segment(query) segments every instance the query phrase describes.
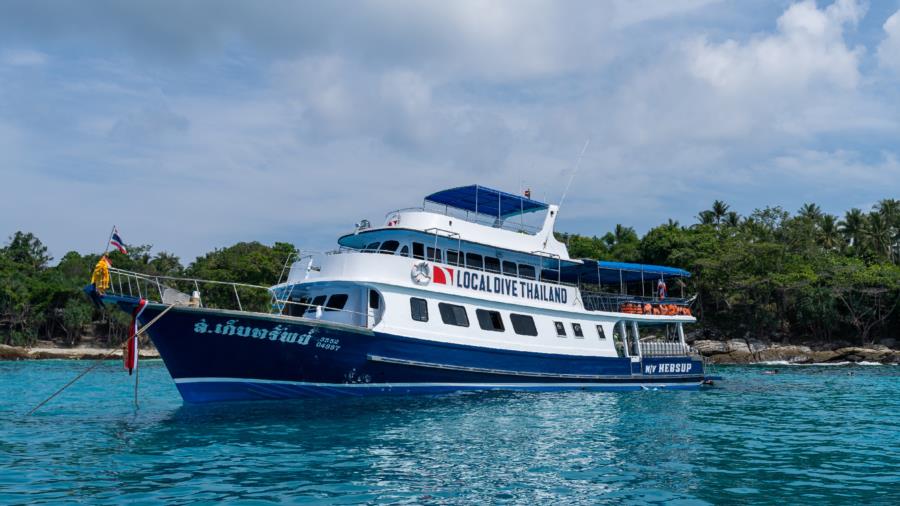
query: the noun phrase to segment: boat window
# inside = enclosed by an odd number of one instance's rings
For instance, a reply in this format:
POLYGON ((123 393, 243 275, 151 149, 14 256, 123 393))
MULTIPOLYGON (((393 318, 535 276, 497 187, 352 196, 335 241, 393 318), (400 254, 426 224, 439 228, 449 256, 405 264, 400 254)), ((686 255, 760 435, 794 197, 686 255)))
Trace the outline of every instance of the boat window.
POLYGON ((518 335, 537 336, 538 334, 534 321, 531 316, 513 313, 509 316, 514 330, 518 335))
POLYGON ((606 339, 605 332, 602 325, 598 325, 596 326, 598 334, 598 335, 600 339, 606 339))
POLYGON ((466 267, 472 269, 476 269, 483 270, 483 260, 481 255, 473 253, 465 253, 466 263, 466 267))
POLYGON ((459 252, 456 250, 447 250, 447 264, 457 266, 455 265, 459 265, 459 252))
POLYGON ((317 307, 323 305, 327 297, 326 295, 319 295, 312 299, 310 306, 307 310, 309 312, 315 312, 317 307))
POLYGON ((389 240, 382 243, 380 250, 381 253, 389 254, 393 254, 399 247, 399 241, 393 240, 389 240))
POLYGON ((469 327, 469 322, 465 308, 462 306, 444 303, 439 303, 439 310, 443 323, 450 325, 460 326, 465 327, 469 327))
POLYGON ((427 300, 420 298, 410 298, 411 316, 413 320, 423 322, 427 322, 429 318, 428 317, 428 313, 427 300))
POLYGON ((348 299, 348 294, 335 294, 331 295, 325 307, 325 311, 337 311, 343 309, 348 299))
POLYGON ((505 328, 500 313, 496 311, 490 311, 481 309, 477 309, 476 314, 480 327, 484 330, 504 332, 505 328))
POLYGON ((502 264, 503 274, 515 277, 518 276, 518 271, 516 263, 511 261, 503 261, 502 264))
POLYGON ((518 267, 520 277, 533 280, 535 279, 535 270, 534 266, 521 264, 518 267))
POLYGON ((288 305, 288 316, 302 316, 307 309, 310 301, 308 297, 303 296, 297 299, 293 299, 293 303, 288 305))
POLYGON ((432 247, 427 247, 427 259, 433 261, 438 262, 442 262, 442 253, 441 249, 436 249, 432 247))
POLYGON ((556 321, 554 323, 558 337, 566 337, 566 332, 564 324, 562 322, 556 321))
POLYGON ((416 242, 413 242, 412 245, 413 258, 421 259, 425 259, 424 252, 424 244, 416 242))
POLYGON ((408 257, 409 255, 409 247, 408 245, 404 245, 401 249, 399 253, 400 256, 408 257))
POLYGON ((378 292, 374 290, 370 290, 369 295, 369 307, 373 309, 379 309, 379 296, 378 292))
POLYGON ((484 257, 484 266, 486 271, 500 273, 500 260, 496 258, 492 257, 484 257))
POLYGON ((584 336, 582 329, 581 324, 577 323, 572 323, 573 332, 575 337, 578 338, 583 338, 584 336))
POLYGON ((377 251, 377 250, 379 246, 380 242, 375 242, 368 244, 365 248, 366 251, 377 251))

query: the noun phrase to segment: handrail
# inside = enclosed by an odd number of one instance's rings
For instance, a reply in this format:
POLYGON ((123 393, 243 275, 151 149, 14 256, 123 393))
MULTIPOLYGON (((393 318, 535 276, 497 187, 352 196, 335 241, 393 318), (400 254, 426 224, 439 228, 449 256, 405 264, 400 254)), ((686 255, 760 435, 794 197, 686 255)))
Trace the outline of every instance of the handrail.
MULTIPOLYGON (((196 278, 146 274, 117 268, 110 268, 110 273, 118 283, 111 283, 112 289, 109 293, 121 295, 128 295, 133 297, 137 291, 138 297, 150 299, 149 290, 141 292, 141 282, 151 286, 155 286, 159 295, 159 302, 163 302, 165 289, 179 290, 161 281, 166 280, 174 282, 170 284, 182 283, 193 285, 194 289, 199 292, 201 284, 208 284, 231 288, 228 292, 232 292, 238 311, 244 312, 281 315, 284 307, 288 305, 297 305, 304 306, 308 309, 321 307, 325 312, 338 312, 366 317, 364 326, 368 325, 368 313, 359 312, 346 309, 340 309, 294 301, 286 298, 284 294, 291 295, 293 291, 286 291, 279 295, 278 291, 270 287, 237 282, 231 282, 196 278), (270 308, 268 313, 245 308, 237 288, 246 289, 266 290, 270 298, 267 304, 270 308), (123 286, 122 280, 123 276, 128 284, 123 286), (114 290, 118 284, 118 291, 114 290), (133 287, 131 280, 135 281, 133 287)), ((203 307, 201 299, 196 302, 198 307, 203 307)), ((184 302, 190 306, 192 302, 184 302)))

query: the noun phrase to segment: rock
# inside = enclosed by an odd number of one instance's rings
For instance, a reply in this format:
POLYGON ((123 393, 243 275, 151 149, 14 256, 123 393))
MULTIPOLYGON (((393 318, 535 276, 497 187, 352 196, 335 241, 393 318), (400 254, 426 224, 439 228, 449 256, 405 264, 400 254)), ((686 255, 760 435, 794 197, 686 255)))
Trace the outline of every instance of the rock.
POLYGON ((0 360, 18 360, 28 358, 28 354, 26 349, 18 347, 5 345, 0 344, 0 360))

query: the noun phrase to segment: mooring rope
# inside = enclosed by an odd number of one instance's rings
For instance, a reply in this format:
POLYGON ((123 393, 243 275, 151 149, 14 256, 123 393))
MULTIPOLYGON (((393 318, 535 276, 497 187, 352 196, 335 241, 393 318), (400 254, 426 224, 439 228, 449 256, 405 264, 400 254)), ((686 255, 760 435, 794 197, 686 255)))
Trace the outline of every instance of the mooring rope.
MULTIPOLYGON (((105 360, 120 350, 118 347, 111 350, 93 364, 36 406, 25 415, 29 416, 41 407, 68 388, 84 376, 100 365, 105 360)), ((136 339, 170 310, 175 306, 174 304, 167 307, 149 322, 138 330, 134 337, 136 339)), ((137 406, 137 382, 135 388, 135 403, 137 406)))

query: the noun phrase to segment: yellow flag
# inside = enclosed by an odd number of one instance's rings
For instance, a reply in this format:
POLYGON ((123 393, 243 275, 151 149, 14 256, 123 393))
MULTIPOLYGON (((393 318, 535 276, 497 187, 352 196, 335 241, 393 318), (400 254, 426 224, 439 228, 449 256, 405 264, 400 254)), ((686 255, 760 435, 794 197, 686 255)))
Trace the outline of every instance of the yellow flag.
POLYGON ((94 285, 98 293, 102 294, 110 287, 110 276, 109 271, 110 263, 107 257, 103 256, 98 262, 95 267, 92 274, 91 281, 94 285))

